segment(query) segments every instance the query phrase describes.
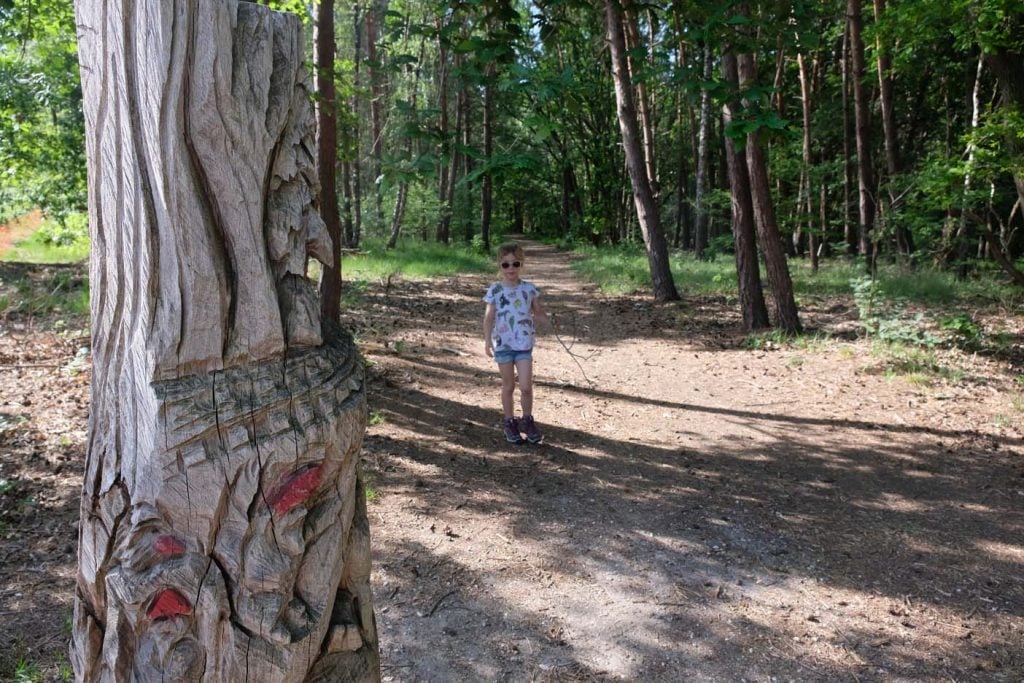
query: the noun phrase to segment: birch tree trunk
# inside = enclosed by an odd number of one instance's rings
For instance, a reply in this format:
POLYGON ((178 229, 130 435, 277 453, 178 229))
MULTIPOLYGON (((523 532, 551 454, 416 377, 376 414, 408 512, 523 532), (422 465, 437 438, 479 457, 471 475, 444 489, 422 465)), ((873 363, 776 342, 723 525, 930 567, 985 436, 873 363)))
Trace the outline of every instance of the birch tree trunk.
POLYGON ((92 248, 93 383, 85 482, 83 487, 71 660, 77 681, 378 681, 379 663, 369 578, 369 531, 356 462, 367 418, 362 368, 351 340, 330 323, 321 324, 315 285, 304 276, 309 255, 330 264, 330 246, 319 215, 314 123, 298 19, 237 0, 79 0, 76 7, 86 127, 92 248))

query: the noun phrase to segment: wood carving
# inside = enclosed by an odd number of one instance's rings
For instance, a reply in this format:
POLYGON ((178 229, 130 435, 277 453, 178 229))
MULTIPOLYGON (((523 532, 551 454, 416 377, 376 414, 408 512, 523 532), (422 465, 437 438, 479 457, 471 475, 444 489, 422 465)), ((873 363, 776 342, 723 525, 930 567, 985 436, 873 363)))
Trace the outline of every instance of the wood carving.
POLYGON ((319 216, 314 120, 298 19, 235 0, 81 0, 76 2, 89 164, 92 249, 93 384, 89 442, 81 511, 79 561, 72 648, 77 681, 379 681, 379 660, 370 586, 369 530, 356 463, 367 418, 362 364, 349 336, 321 317, 315 286, 305 275, 309 256, 329 263, 331 246, 319 216))

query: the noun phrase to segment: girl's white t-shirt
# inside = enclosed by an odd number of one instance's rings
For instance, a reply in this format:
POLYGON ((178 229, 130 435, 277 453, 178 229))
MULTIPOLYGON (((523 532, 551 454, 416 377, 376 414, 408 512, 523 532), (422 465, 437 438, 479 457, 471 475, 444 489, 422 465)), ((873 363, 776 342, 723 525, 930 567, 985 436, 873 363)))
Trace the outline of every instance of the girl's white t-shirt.
POLYGON ((496 315, 491 338, 494 351, 523 351, 530 350, 534 347, 535 327, 532 312, 532 303, 540 296, 540 292, 530 281, 520 281, 516 286, 508 287, 499 282, 491 285, 483 298, 484 302, 495 305, 496 315))

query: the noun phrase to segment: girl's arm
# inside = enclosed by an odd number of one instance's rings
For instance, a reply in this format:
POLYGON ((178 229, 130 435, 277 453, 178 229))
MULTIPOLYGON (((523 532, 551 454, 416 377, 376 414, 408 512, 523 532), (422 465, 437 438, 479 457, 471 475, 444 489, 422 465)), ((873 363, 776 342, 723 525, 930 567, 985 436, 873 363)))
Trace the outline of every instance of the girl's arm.
POLYGON ((541 304, 539 298, 534 298, 531 304, 531 313, 533 314, 534 318, 544 322, 545 325, 550 329, 551 326, 548 317, 541 304))
POLYGON ((493 356, 493 350, 491 337, 496 315, 496 308, 493 303, 489 303, 486 307, 483 323, 483 334, 485 345, 485 354, 489 357, 493 356))

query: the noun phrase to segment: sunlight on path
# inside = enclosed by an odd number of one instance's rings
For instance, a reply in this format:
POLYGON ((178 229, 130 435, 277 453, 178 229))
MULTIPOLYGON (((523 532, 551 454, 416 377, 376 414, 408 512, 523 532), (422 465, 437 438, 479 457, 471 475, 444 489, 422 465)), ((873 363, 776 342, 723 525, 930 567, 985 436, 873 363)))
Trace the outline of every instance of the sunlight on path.
MULTIPOLYGON (((564 253, 528 241, 526 278, 540 286, 547 311, 575 323, 575 352, 591 384, 553 336, 542 331, 535 354, 536 410, 547 440, 542 447, 509 447, 499 435, 498 379, 493 363, 483 355, 480 329, 487 278, 467 277, 411 289, 408 300, 389 302, 419 315, 371 359, 380 382, 371 386, 371 409, 381 420, 369 430, 363 461, 377 496, 370 507, 375 555, 374 582, 387 680, 644 680, 938 680, 949 671, 975 670, 980 651, 1005 672, 1022 663, 1017 647, 1024 632, 1024 588, 1019 581, 1024 523, 1018 499, 982 485, 1012 476, 1022 453, 1020 432, 979 433, 975 415, 948 413, 941 425, 931 424, 936 408, 916 389, 861 372, 862 360, 836 346, 800 356, 740 349, 731 328, 710 337, 694 303, 656 305, 644 297, 606 297, 575 279, 564 253), (982 559, 972 547, 999 548, 982 559)), ((994 402, 990 392, 966 388, 960 399, 978 410, 994 402)))

